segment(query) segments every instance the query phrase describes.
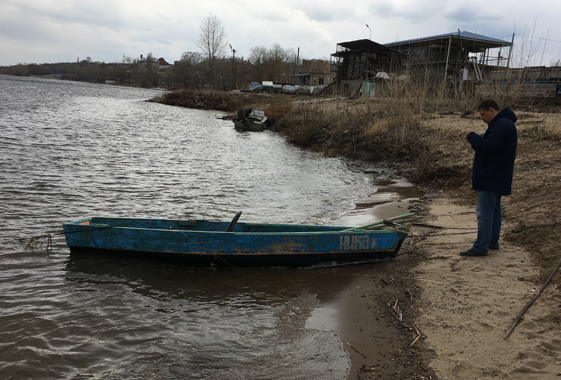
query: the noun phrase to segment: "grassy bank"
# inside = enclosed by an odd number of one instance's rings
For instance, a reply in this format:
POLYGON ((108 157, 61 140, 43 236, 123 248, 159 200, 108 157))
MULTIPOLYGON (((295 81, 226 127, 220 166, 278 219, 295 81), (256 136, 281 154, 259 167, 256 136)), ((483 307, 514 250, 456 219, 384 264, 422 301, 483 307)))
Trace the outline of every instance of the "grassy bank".
MULTIPOLYGON (((340 156, 371 161, 390 160, 402 162, 415 169, 410 174, 411 180, 418 182, 438 181, 441 185, 458 186, 469 182, 471 173, 471 156, 462 131, 468 126, 473 130, 483 133, 485 125, 480 121, 476 108, 481 99, 469 98, 448 99, 437 94, 404 97, 402 92, 397 96, 383 99, 373 98, 348 99, 344 98, 298 97, 276 94, 260 94, 217 92, 189 90, 180 90, 165 94, 157 101, 165 104, 200 109, 213 109, 232 114, 243 107, 264 110, 271 123, 270 129, 284 136, 290 143, 331 156, 340 156)), ((561 127, 554 122, 543 123, 534 121, 521 130, 521 136, 533 139, 548 139, 559 140, 561 136, 561 127)), ((498 96, 503 105, 510 105, 517 110, 531 111, 537 107, 535 101, 514 99, 498 96)), ((548 107, 545 112, 558 112, 558 107, 548 107)), ((520 114, 522 119, 529 118, 520 114)))
POLYGON ((214 92, 183 90, 168 93, 156 100, 164 104, 201 109, 214 109, 233 114, 240 108, 251 108, 264 110, 271 123, 270 129, 286 137, 287 142, 332 156, 343 156, 356 159, 371 160, 392 160, 407 161, 416 169, 413 180, 430 180, 439 179, 449 181, 465 177, 467 173, 465 168, 440 166, 441 158, 449 154, 448 149, 443 149, 442 142, 455 141, 459 146, 458 130, 426 125, 426 121, 437 118, 440 106, 437 102, 429 103, 423 100, 399 98, 391 99, 359 99, 351 100, 344 98, 327 99, 323 98, 298 97, 274 94, 257 94, 214 92))

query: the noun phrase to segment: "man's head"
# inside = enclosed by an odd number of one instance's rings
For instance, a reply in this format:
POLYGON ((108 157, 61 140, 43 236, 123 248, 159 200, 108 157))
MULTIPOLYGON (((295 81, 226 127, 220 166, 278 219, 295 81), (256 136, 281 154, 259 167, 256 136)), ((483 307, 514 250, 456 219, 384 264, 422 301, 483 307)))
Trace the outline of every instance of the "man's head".
POLYGON ((486 99, 479 105, 478 109, 480 116, 481 120, 487 124, 489 124, 496 116, 499 112, 500 108, 496 101, 490 99, 486 99))

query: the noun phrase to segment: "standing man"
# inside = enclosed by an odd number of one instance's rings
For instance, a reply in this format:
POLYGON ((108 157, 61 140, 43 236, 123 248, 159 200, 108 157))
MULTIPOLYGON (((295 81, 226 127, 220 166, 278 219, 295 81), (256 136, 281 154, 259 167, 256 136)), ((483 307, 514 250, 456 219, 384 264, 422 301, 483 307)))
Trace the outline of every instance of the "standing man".
POLYGON ((517 118, 512 110, 507 106, 502 111, 494 100, 486 99, 479 105, 478 110, 482 121, 489 125, 482 137, 469 129, 464 130, 465 137, 475 151, 472 178, 472 189, 478 192, 476 210, 478 229, 477 239, 471 248, 460 253, 461 256, 488 256, 488 249, 499 250, 499 239, 502 218, 501 197, 510 195, 513 176, 513 172, 517 146, 517 131, 515 125, 517 118))

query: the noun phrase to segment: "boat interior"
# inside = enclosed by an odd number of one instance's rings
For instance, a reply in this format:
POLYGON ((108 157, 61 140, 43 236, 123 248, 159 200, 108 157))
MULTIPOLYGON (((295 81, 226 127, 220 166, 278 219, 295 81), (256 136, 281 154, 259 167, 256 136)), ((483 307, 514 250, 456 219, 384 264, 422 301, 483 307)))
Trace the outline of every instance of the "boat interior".
POLYGON ((337 226, 330 226, 308 225, 284 224, 236 223, 232 226, 232 222, 211 221, 203 220, 172 220, 164 219, 122 218, 92 217, 69 223, 72 224, 95 226, 107 226, 119 228, 132 228, 162 230, 178 230, 208 232, 228 232, 229 227, 234 232, 258 233, 263 232, 273 233, 286 232, 335 232, 348 229, 351 227, 337 226))

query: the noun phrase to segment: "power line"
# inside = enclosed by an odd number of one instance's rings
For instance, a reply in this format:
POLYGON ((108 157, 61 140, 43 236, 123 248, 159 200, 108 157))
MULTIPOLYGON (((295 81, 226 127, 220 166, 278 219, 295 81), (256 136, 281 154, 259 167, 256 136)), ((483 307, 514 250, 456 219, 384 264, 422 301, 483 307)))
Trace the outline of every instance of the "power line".
POLYGON ((561 40, 556 40, 548 38, 539 37, 535 37, 528 35, 521 35, 514 33, 515 36, 532 39, 541 40, 549 42, 556 42, 561 43, 561 40))

